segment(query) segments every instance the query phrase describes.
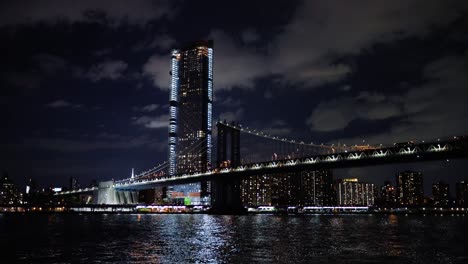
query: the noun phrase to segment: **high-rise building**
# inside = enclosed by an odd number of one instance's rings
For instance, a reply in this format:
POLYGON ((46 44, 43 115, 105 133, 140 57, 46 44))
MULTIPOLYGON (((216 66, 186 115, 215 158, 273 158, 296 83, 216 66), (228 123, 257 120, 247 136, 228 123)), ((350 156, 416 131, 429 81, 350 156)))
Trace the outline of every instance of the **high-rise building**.
POLYGON ((423 180, 423 175, 421 172, 409 171, 405 171, 397 174, 396 178, 397 188, 397 201, 399 205, 404 205, 411 206, 422 205, 424 201, 423 180))
POLYGON ((443 182, 439 181, 439 182, 433 184, 432 187, 432 192, 434 200, 434 205, 436 206, 440 206, 445 207, 443 206, 448 206, 449 202, 449 185, 443 182))
MULTIPOLYGON (((172 64, 171 73, 169 138, 169 175, 193 172, 204 171, 211 168, 212 122, 213 78, 213 41, 199 41, 185 45, 182 49, 173 49, 171 60, 172 64)), ((207 202, 209 191, 209 183, 206 182, 174 186, 172 191, 186 195, 186 201, 191 200, 193 204, 207 202)))
POLYGON ((389 181, 385 181, 383 186, 381 186, 380 204, 384 206, 391 206, 396 204, 396 189, 389 181))
POLYGON ((464 181, 461 181, 456 183, 456 202, 458 206, 462 206, 467 207, 468 205, 468 182, 464 181))
POLYGON ((374 205, 374 184, 367 183, 363 182, 359 182, 357 178, 346 178, 338 180, 337 189, 337 202, 339 206, 370 206, 374 205))
POLYGON ((0 205, 10 205, 15 204, 22 203, 22 195, 18 190, 14 183, 11 180, 5 172, 2 177, 0 179, 0 205))
POLYGON ((333 182, 331 170, 324 170, 320 171, 307 171, 298 173, 270 174, 249 177, 241 181, 241 195, 244 206, 278 205, 283 206, 295 206, 314 205, 319 206, 334 205, 332 191, 332 184, 333 182))
POLYGON ((329 206, 335 205, 334 200, 334 196, 332 192, 333 186, 333 175, 331 170, 322 170, 318 171, 303 172, 301 175, 301 181, 302 191, 301 200, 302 205, 329 206))
POLYGON ((241 181, 241 196, 242 202, 244 206, 253 206, 272 205, 272 196, 271 198, 272 192, 271 188, 272 180, 272 176, 265 174, 266 175, 251 176, 241 181))

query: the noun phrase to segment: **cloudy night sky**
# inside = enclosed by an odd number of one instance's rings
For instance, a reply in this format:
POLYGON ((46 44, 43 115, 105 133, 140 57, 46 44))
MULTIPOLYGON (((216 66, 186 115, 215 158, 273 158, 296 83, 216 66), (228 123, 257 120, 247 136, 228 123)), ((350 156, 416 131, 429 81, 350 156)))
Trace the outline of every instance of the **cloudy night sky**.
MULTIPOLYGON (((138 172, 149 168, 167 159, 167 140, 170 56, 170 50, 193 40, 214 39, 214 119, 235 120, 246 126, 269 132, 275 135, 305 141, 352 144, 365 142, 372 144, 427 140, 468 134, 468 116, 465 102, 468 97, 468 6, 466 1, 184 1, 52 1, 1 1, 0 8, 0 109, 0 170, 5 171, 20 187, 32 176, 41 186, 66 185, 71 176, 77 177, 83 185, 88 185, 92 179, 102 180, 128 178, 132 167, 138 172)), ((433 181, 444 180, 450 183, 468 178, 466 160, 427 163, 335 170, 335 178, 350 176, 380 184, 385 180, 393 180, 397 171, 405 169, 423 170, 426 190, 433 181)))

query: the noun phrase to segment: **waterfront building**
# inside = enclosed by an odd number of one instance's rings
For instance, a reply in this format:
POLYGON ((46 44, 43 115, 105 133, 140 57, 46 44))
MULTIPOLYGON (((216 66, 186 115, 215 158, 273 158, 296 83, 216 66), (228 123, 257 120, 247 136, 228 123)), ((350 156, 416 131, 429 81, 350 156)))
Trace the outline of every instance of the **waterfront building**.
POLYGON ((380 199, 380 204, 383 206, 391 206, 396 204, 396 188, 389 182, 391 181, 385 181, 383 186, 381 186, 380 199))
POLYGON ((468 182, 464 181, 461 181, 456 183, 456 202, 458 206, 462 206, 467 207, 468 205, 468 182))
MULTIPOLYGON (((172 49, 171 86, 170 96, 169 145, 169 174, 173 175, 194 172, 203 172, 211 168, 212 126, 213 80, 213 41, 198 41, 186 45, 180 49, 172 49)), ((203 182, 169 187, 168 195, 170 199, 173 192, 180 198, 180 193, 184 193, 184 198, 192 204, 208 204, 210 187, 208 182, 203 182)))
POLYGON ((18 190, 14 183, 11 180, 5 172, 2 177, 0 179, 0 204, 3 205, 10 205, 22 203, 22 195, 18 190))
POLYGON ((421 172, 409 171, 399 172, 396 176, 397 190, 397 202, 399 205, 410 206, 415 206, 422 205, 424 201, 423 180, 423 175, 421 172))
POLYGON ((434 206, 439 206, 444 207, 448 206, 449 202, 449 185, 443 182, 439 181, 439 182, 433 184, 432 187, 432 191, 434 202, 434 206))
POLYGON ((303 187, 302 193, 301 195, 302 205, 327 206, 335 205, 334 201, 333 188, 333 175, 331 170, 322 170, 318 171, 304 172, 301 175, 301 184, 303 187))
POLYGON ((272 191, 271 187, 272 181, 272 176, 265 174, 266 175, 255 176, 251 176, 241 181, 241 197, 243 205, 251 207, 256 206, 268 205, 268 206, 272 205, 272 191))
POLYGON ((347 178, 338 180, 337 187, 337 201, 339 206, 370 206, 374 205, 374 184, 369 183, 361 182, 356 178, 347 178))
POLYGON ((315 171, 295 173, 277 174, 268 174, 256 176, 251 176, 241 181, 241 196, 244 206, 269 206, 273 205, 286 206, 297 206, 312 205, 319 206, 334 205, 332 191, 332 184, 333 182, 331 170, 323 170, 319 171, 315 171))

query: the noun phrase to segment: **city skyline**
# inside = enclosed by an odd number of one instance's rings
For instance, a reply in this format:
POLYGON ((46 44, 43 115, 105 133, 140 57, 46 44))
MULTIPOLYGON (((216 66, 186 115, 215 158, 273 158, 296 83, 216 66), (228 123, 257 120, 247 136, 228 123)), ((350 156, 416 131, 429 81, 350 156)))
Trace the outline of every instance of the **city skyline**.
MULTIPOLYGON (((215 41, 214 120, 238 121, 245 125, 277 135, 310 142, 374 144, 413 140, 417 141, 468 134, 463 98, 466 94, 466 34, 463 4, 449 5, 441 3, 434 5, 394 3, 384 8, 377 6, 370 10, 379 14, 398 14, 376 18, 364 15, 356 23, 345 26, 326 20, 344 11, 339 6, 298 2, 288 5, 283 2, 273 3, 268 13, 259 14, 242 7, 248 3, 240 3, 233 13, 245 17, 243 23, 234 23, 234 17, 216 15, 221 6, 214 3, 201 13, 216 14, 213 20, 198 19, 193 10, 203 9, 195 4, 186 5, 178 9, 170 4, 159 6, 161 12, 143 12, 151 3, 143 2, 132 6, 120 13, 106 6, 78 4, 76 14, 60 6, 54 11, 44 12, 32 6, 22 9, 14 4, 9 7, 11 12, 2 16, 0 29, 7 37, 3 44, 10 52, 5 55, 5 63, 2 67, 1 82, 6 92, 0 99, 2 115, 8 127, 2 131, 1 169, 7 171, 17 184, 24 185, 31 176, 43 185, 65 185, 71 177, 76 177, 85 186, 93 179, 102 180, 127 178, 132 167, 141 171, 167 160, 167 142, 170 53, 170 49, 194 40, 211 38, 215 41), (324 21, 325 28, 303 16, 310 11, 324 21), (185 25, 175 23, 180 16, 193 23, 189 30, 179 33, 185 25), (339 44, 336 36, 350 32, 339 44), (104 16, 91 13, 86 10, 101 10, 104 16), (415 20, 404 9, 419 14, 415 20), (308 32, 294 31, 295 27, 308 28, 308 32), (378 26, 374 28, 363 27, 367 22, 378 26)), ((337 178, 358 177, 362 180, 380 185, 400 171, 411 169, 423 172, 430 180, 425 180, 425 193, 429 192, 432 182, 443 180, 451 184, 466 179, 463 161, 450 161, 369 168, 343 169, 333 171, 337 178)), ((345 13, 342 19, 352 19, 345 13)), ((355 10, 354 14, 369 10, 355 10)))

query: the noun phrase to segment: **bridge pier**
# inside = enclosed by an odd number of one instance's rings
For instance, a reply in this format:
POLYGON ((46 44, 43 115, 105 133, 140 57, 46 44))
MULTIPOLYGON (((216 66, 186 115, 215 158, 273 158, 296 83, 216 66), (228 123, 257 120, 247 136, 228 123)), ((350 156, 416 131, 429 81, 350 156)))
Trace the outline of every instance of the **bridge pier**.
POLYGON ((240 180, 226 177, 227 178, 216 179, 211 182, 211 209, 210 213, 217 214, 241 214, 246 212, 246 211, 242 204, 241 195, 240 180))
MULTIPOLYGON (((229 177, 220 177, 211 181, 211 212, 215 214, 240 214, 246 212, 242 205, 241 194, 241 183, 240 179, 229 177)), ((218 132, 217 163, 217 167, 228 166, 234 167, 240 165, 240 131, 235 129, 220 122, 221 123, 217 123, 218 132)))
POLYGON ((138 204, 138 191, 120 191, 116 190, 113 186, 113 181, 107 181, 105 182, 99 182, 98 189, 93 192, 93 198, 94 204, 138 204))

